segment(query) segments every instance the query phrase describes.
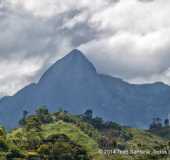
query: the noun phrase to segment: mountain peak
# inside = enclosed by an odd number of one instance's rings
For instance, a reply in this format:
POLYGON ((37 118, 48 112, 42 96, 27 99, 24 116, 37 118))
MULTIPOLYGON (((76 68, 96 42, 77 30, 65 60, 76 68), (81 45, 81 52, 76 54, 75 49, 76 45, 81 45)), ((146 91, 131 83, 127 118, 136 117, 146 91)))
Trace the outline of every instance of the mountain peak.
POLYGON ((77 49, 75 49, 73 50, 64 57, 63 58, 63 59, 67 59, 71 58, 76 59, 76 58, 80 59, 84 59, 84 60, 88 61, 88 60, 84 54, 79 50, 77 49))
POLYGON ((76 49, 72 50, 69 54, 74 55, 81 55, 82 56, 83 55, 84 56, 82 52, 80 50, 76 49))
POLYGON ((54 77, 54 79, 56 78, 55 75, 62 74, 61 76, 68 75, 72 76, 72 74, 83 75, 89 75, 89 73, 92 74, 96 74, 96 70, 92 63, 88 60, 88 59, 80 50, 76 49, 73 50, 65 56, 52 65, 45 73, 41 78, 40 80, 41 82, 48 78, 48 82, 49 80, 48 76, 49 77, 54 77))
POLYGON ((88 71, 88 69, 91 70, 95 70, 96 73, 96 70, 92 63, 90 61, 80 50, 76 49, 73 50, 61 59, 55 63, 57 64, 61 63, 62 64, 69 67, 70 69, 70 67, 74 68, 72 67, 77 67, 77 70, 79 67, 79 69, 83 67, 85 70, 85 67, 88 71))

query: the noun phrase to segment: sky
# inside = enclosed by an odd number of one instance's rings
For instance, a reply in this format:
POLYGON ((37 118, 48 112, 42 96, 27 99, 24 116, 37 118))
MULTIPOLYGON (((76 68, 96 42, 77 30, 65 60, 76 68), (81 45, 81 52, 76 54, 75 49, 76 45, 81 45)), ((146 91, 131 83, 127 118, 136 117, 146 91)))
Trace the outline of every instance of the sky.
POLYGON ((96 67, 98 72, 121 78, 131 83, 151 83, 157 81, 161 81, 170 85, 170 0, 92 0, 83 0, 79 1, 75 0, 0 0, 0 97, 13 94, 23 87, 32 82, 37 82, 40 77, 49 66, 75 48, 80 49, 96 67))

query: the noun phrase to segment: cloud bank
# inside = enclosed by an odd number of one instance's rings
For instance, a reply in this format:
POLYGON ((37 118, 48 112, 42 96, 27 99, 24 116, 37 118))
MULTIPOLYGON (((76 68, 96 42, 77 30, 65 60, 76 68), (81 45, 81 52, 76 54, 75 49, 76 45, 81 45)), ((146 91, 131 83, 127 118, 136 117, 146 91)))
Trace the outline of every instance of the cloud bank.
POLYGON ((94 64, 99 72, 122 78, 130 82, 139 83, 161 81, 170 84, 170 21, 169 17, 170 13, 170 1, 154 0, 94 0, 93 2, 89 0, 82 0, 80 1, 74 0, 0 0, 0 49, 0 96, 9 94, 13 94, 19 89, 33 81, 37 81, 42 73, 55 61, 63 56, 72 49, 77 48, 81 49, 94 64))

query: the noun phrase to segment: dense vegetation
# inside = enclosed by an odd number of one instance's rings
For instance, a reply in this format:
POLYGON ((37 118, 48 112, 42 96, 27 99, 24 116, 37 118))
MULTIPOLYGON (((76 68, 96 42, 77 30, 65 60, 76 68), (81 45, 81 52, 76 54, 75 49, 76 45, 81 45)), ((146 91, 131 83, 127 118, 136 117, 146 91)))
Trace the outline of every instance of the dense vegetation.
POLYGON ((157 117, 158 118, 154 118, 153 121, 150 126, 149 131, 151 133, 161 137, 168 140, 170 139, 170 124, 169 119, 165 119, 163 122, 161 118, 157 117))
POLYGON ((93 117, 93 110, 87 110, 84 114, 80 115, 73 115, 61 109, 55 113, 49 113, 47 107, 39 107, 34 115, 29 115, 27 111, 23 111, 23 118, 19 121, 20 127, 8 132, 7 133, 3 127, 0 128, 0 160, 95 160, 147 160, 159 160, 168 159, 168 155, 164 154, 157 154, 159 155, 151 154, 125 154, 123 151, 131 150, 136 151, 143 150, 141 151, 147 150, 152 151, 169 150, 170 143, 166 140, 150 133, 151 132, 144 131, 137 129, 126 127, 121 126, 113 122, 105 122, 102 118, 98 117, 93 117), (117 152, 111 154, 115 149, 117 152))

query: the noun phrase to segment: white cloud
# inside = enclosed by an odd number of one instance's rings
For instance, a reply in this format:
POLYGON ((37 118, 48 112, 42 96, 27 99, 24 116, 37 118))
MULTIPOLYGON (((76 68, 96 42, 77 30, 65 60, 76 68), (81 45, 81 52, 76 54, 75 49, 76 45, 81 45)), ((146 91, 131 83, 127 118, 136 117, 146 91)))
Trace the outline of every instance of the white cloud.
POLYGON ((2 72, 0 79, 0 89, 4 94, 13 93, 18 89, 40 76, 38 73, 43 71, 53 62, 64 55, 70 50, 74 48, 78 48, 82 49, 96 66, 98 71, 120 77, 132 82, 140 82, 163 81, 170 84, 169 75, 170 62, 168 60, 170 57, 170 21, 169 17, 170 13, 170 1, 154 0, 96 0, 83 0, 79 1, 75 0, 2 0, 0 8, 0 63, 0 72, 8 64, 7 72, 2 72), (19 67, 21 61, 24 61, 21 66, 27 68, 21 71, 19 67), (35 63, 34 59, 41 59, 42 63, 35 63), (29 69, 28 65, 33 65, 34 67, 29 69), (15 73, 10 69, 15 68, 15 73), (12 75, 14 81, 10 81, 12 75))
POLYGON ((150 3, 142 3, 136 0, 132 0, 126 1, 127 0, 122 0, 116 5, 105 8, 105 10, 101 10, 101 12, 95 13, 91 21, 92 21, 93 24, 98 24, 94 27, 96 27, 101 30, 105 30, 108 29, 112 31, 116 30, 125 30, 129 32, 146 34, 149 32, 162 28, 167 28, 170 26, 170 22, 168 19, 170 11, 169 9, 170 3, 170 1, 163 2, 160 0, 155 0, 154 2, 150 3))
POLYGON ((1 87, 0 91, 0 95, 6 95, 6 93, 10 94, 11 95, 15 93, 15 91, 20 89, 24 86, 31 82, 33 78, 32 76, 36 74, 42 66, 44 63, 42 60, 38 59, 33 59, 25 60, 21 59, 20 61, 19 58, 16 62, 16 60, 9 60, 11 61, 5 60, 1 61, 0 66, 0 74, 1 72, 0 79, 0 87, 1 87))
POLYGON ((79 1, 75 0, 38 0, 28 0, 30 1, 22 0, 7 0, 9 5, 10 4, 13 7, 19 8, 23 8, 32 13, 33 15, 43 17, 48 17, 66 12, 72 10, 81 10, 86 9, 89 11, 94 12, 104 7, 109 4, 107 0, 106 1, 100 0, 94 0, 93 3, 89 0, 83 0, 79 1))
MULTIPOLYGON (((149 75, 151 77, 156 74, 162 74, 169 68, 170 64, 167 60, 170 56, 169 48, 170 44, 170 22, 169 18, 170 12, 170 1, 163 2, 159 0, 148 3, 142 3, 136 0, 123 0, 113 6, 108 7, 101 11, 94 14, 90 20, 90 24, 95 28, 102 34, 99 38, 82 45, 81 48, 89 53, 93 53, 94 55, 89 55, 94 61, 98 67, 99 71, 122 77, 128 80, 132 78, 142 77, 147 80, 149 75)), ((157 75, 157 79, 153 79, 153 81, 160 80, 160 79, 157 75)))

